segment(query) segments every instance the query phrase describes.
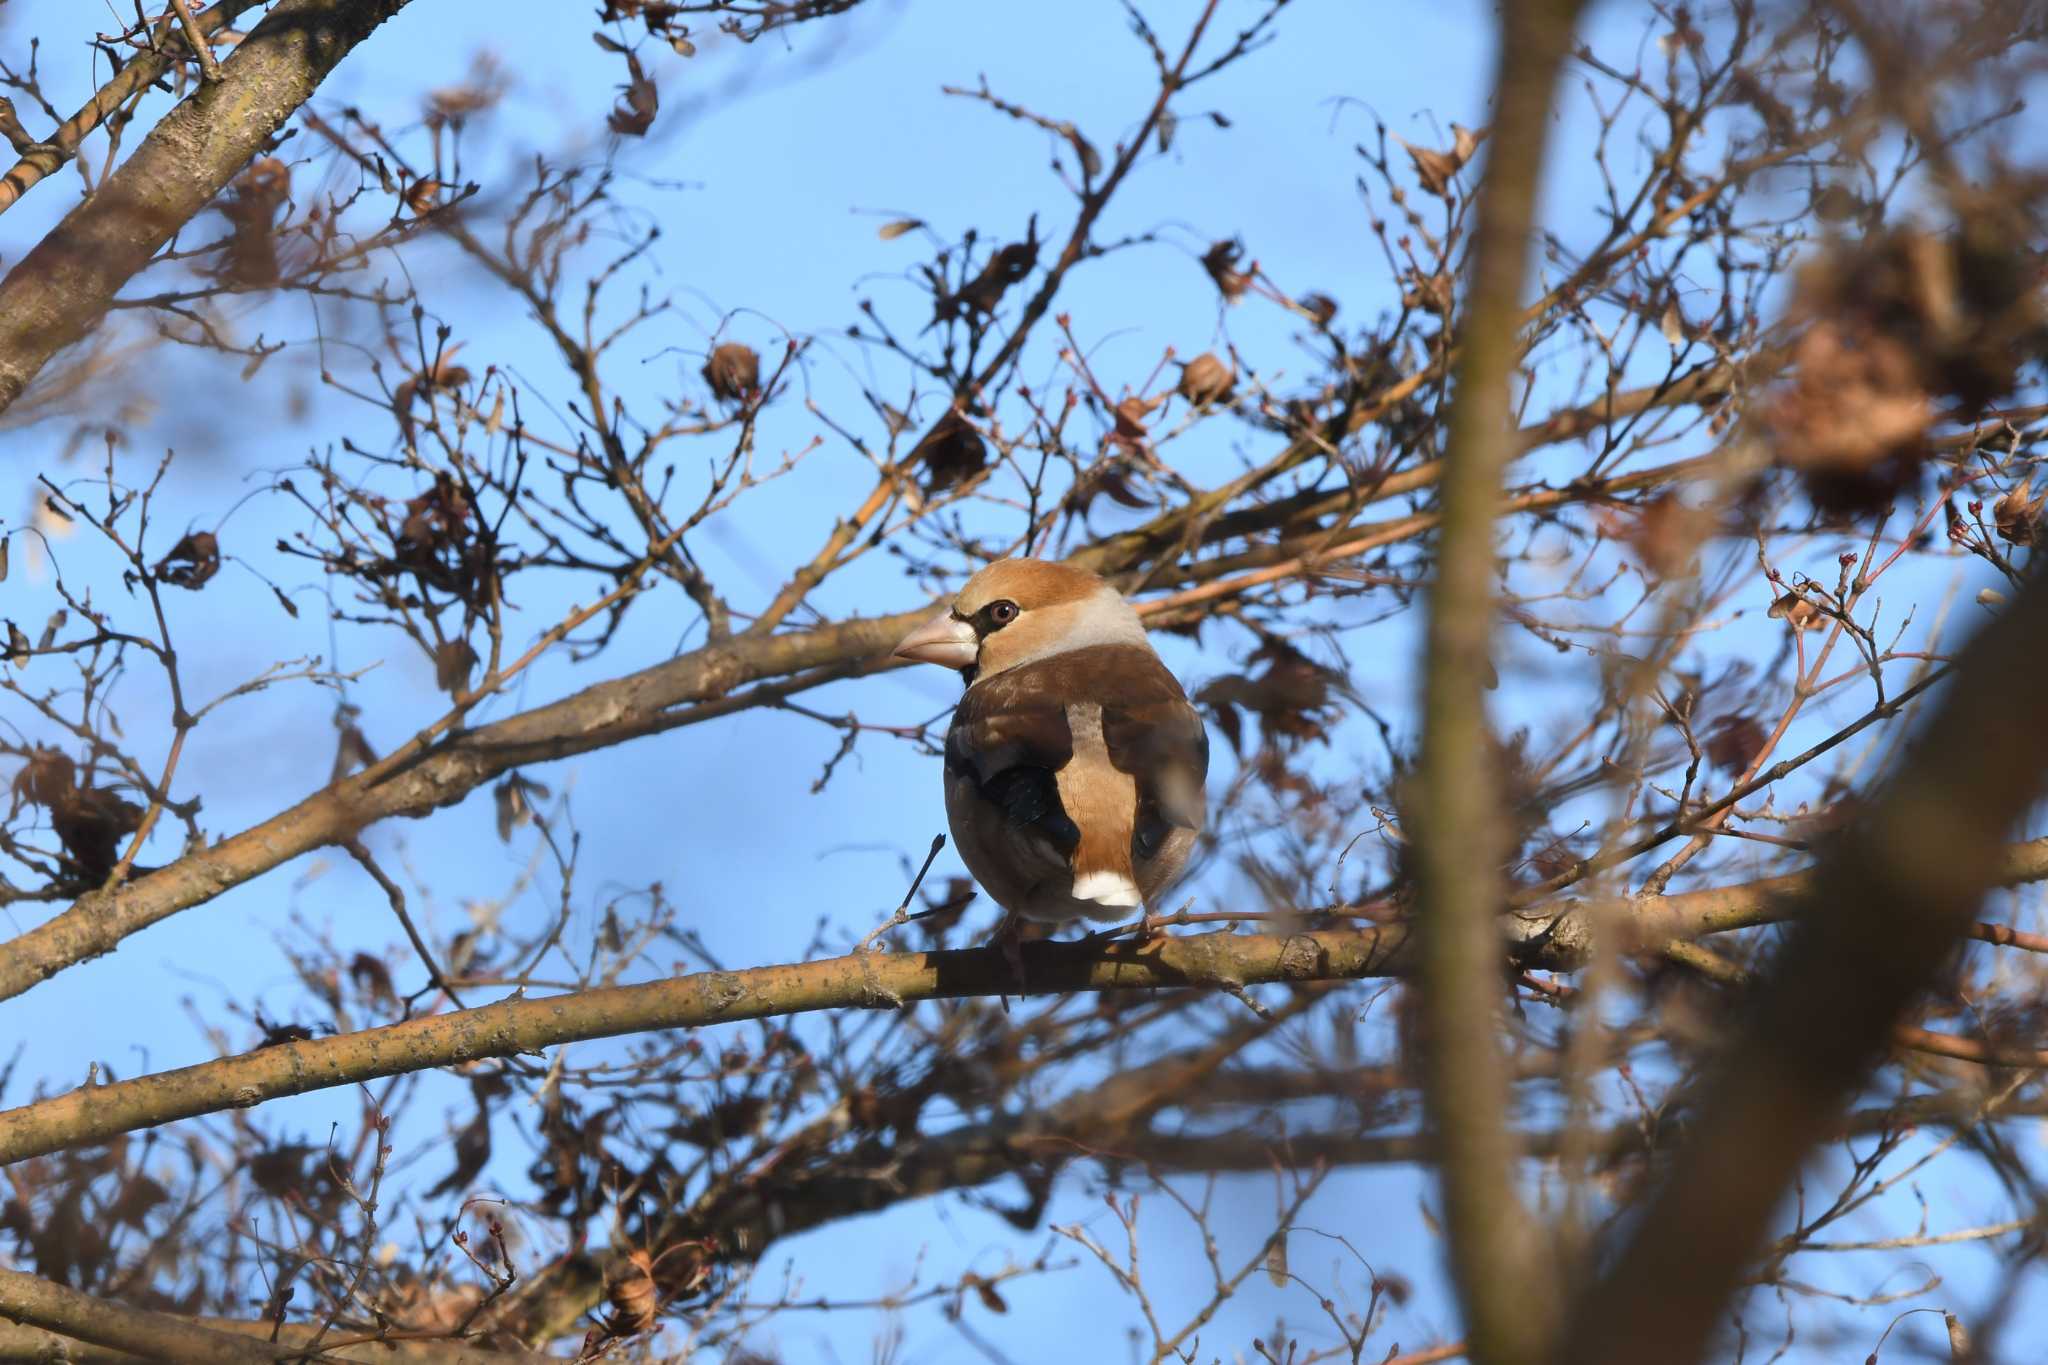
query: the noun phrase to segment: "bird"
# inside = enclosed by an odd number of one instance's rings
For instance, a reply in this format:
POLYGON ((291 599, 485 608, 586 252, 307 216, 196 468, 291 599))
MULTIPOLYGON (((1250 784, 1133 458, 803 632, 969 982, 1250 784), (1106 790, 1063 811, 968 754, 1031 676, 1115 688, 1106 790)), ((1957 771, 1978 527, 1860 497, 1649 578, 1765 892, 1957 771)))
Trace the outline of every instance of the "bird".
POLYGON ((1089 571, 1054 561, 1014 557, 994 562, 973 575, 949 605, 902 640, 893 656, 959 670, 967 685, 947 730, 944 754, 945 805, 955 847, 975 881, 1004 909, 1012 943, 1021 918, 1054 923, 1119 919, 1142 907, 1149 932, 1159 899, 1181 875, 1205 823, 1208 740, 1203 720, 1149 641, 1137 612, 1114 586, 1089 571))

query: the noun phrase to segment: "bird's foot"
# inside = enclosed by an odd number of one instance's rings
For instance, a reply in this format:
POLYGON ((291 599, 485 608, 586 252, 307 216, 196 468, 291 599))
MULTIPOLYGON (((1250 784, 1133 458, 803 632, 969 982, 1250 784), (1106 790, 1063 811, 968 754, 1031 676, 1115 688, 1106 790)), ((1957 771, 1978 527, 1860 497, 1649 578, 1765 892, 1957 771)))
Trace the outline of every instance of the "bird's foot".
MULTIPOLYGON (((1016 984, 1019 994, 1024 994, 1026 986, 1026 975, 1021 950, 1023 919, 1013 912, 1007 912, 996 933, 997 944, 1016 984)), ((1007 997, 1004 1006, 1007 1010, 1007 997)))

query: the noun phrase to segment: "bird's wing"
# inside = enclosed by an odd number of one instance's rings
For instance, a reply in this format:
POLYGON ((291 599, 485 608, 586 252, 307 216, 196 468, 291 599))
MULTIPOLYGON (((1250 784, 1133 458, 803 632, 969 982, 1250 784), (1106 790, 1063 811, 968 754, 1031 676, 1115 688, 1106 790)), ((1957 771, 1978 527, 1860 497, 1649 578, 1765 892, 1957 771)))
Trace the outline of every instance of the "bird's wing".
POLYGON ((1064 704, 1054 695, 1015 675, 1029 670, 1018 670, 980 681, 968 691, 956 711, 945 742, 947 768, 970 778, 982 798, 1001 809, 1008 824, 1038 830, 1063 854, 1072 855, 1080 833, 1061 805, 1056 774, 1072 760, 1072 741, 1064 704))
POLYGON ((1208 763, 1208 742, 1204 723, 1163 661, 1149 650, 1125 647, 1113 673, 1114 687, 1103 689, 1102 728, 1110 762, 1136 782, 1138 806, 1135 834, 1139 856, 1149 858, 1172 827, 1199 831, 1204 827, 1206 802, 1204 784, 1208 763))
POLYGON ((1138 645, 1099 645, 1063 652, 977 682, 962 701, 948 738, 948 764, 973 775, 984 797, 1002 806, 1014 824, 1036 826, 1065 851, 1073 851, 1082 832, 1074 822, 1088 805, 1091 831, 1101 839, 1133 840, 1136 857, 1151 858, 1174 827, 1199 831, 1205 824, 1206 729, 1175 678, 1153 651, 1138 645), (1123 807, 1115 812, 1097 809, 1113 799, 1123 807))

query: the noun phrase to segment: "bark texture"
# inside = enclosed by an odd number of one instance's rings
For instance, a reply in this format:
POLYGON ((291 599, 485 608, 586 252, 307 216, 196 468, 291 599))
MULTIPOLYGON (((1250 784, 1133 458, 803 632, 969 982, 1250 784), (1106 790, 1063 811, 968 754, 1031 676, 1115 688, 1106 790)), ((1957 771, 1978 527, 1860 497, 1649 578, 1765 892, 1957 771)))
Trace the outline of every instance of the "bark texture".
POLYGON ((202 83, 151 130, 137 149, 94 195, 75 207, 0 283, 0 412, 11 406, 50 359, 96 326, 119 290, 258 153, 344 57, 408 0, 282 0, 222 65, 223 80, 202 83))

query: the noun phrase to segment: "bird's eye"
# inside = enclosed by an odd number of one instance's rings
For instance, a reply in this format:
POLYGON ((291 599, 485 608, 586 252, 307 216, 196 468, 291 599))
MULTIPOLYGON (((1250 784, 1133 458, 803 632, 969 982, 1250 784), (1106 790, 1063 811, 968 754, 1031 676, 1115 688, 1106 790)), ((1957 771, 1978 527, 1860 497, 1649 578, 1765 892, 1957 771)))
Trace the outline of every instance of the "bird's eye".
POLYGON ((1004 626, 1015 620, 1020 610, 1014 602, 1007 600, 999 600, 988 607, 989 620, 997 627, 1004 626))

